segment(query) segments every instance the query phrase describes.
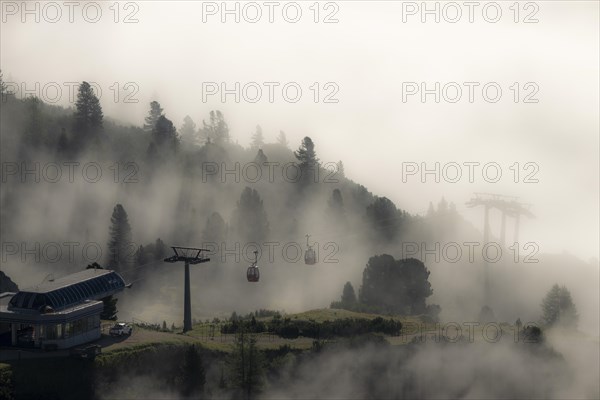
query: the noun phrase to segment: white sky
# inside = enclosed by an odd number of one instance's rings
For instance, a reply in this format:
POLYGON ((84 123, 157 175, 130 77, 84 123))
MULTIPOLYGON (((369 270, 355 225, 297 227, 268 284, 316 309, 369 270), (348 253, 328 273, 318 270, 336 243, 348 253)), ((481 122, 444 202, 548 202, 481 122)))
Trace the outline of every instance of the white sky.
MULTIPOLYGON (((334 10, 338 23, 314 23, 313 2, 298 2, 303 14, 298 24, 287 23, 282 16, 283 1, 275 8, 273 24, 268 22, 268 7, 257 1, 264 15, 258 23, 234 22, 232 15, 222 24, 220 14, 203 16, 203 7, 221 6, 221 2, 102 2, 102 15, 97 23, 86 22, 81 11, 87 3, 87 18, 95 18, 94 3, 79 2, 70 24, 68 7, 57 1, 63 17, 56 23, 49 22, 57 12, 45 3, 29 2, 30 10, 39 4, 39 23, 31 13, 22 23, 21 2, 2 2, 0 62, 5 80, 33 87, 48 85, 47 97, 54 97, 52 81, 64 89, 58 104, 68 105, 67 82, 87 80, 100 84, 105 115, 141 125, 150 101, 156 98, 178 127, 187 113, 199 124, 212 108, 223 110, 236 141, 245 146, 256 124, 260 124, 269 142, 283 129, 295 148, 303 136, 312 136, 322 161, 344 160, 347 175, 379 195, 384 195, 411 213, 425 213, 428 203, 444 196, 477 226, 482 226, 482 210, 469 210, 463 205, 475 191, 518 196, 531 205, 537 219, 522 222, 521 242, 536 241, 543 253, 568 251, 586 259, 598 256, 599 186, 599 7, 596 1, 557 1, 532 3, 540 9, 520 3, 519 23, 513 22, 512 1, 498 2, 503 14, 498 23, 487 23, 482 16, 483 2, 473 11, 474 23, 468 23, 468 8, 458 1, 463 15, 458 23, 434 22, 432 15, 422 24, 420 14, 403 16, 402 9, 411 6, 410 2, 344 1, 319 3, 320 21, 334 10), (478 167, 473 184, 465 177, 458 183, 421 182, 417 176, 402 182, 402 162, 446 163, 451 162, 499 162, 503 175, 499 183, 486 183, 478 167), (202 82, 225 82, 229 88, 251 82, 279 82, 273 103, 268 102, 268 88, 263 85, 263 98, 255 104, 228 96, 224 104, 218 95, 202 99, 202 82), (426 82, 429 89, 436 83, 460 82, 464 95, 458 103, 434 102, 431 94, 423 104, 417 94, 402 102, 402 82, 426 82), (510 165, 537 162, 539 183, 514 183, 510 165), (322 96, 330 92, 323 84, 333 81, 339 88, 337 104, 314 103, 310 86, 319 81, 322 96), (110 88, 116 81, 122 89, 127 82, 135 83, 137 103, 115 102, 110 88), (519 81, 521 97, 532 91, 523 87, 526 82, 536 83, 538 104, 514 103, 510 86, 519 81), (304 90, 300 101, 291 104, 282 97, 281 86, 294 81, 304 90), (481 86, 496 81, 504 93, 496 104, 482 99, 481 86), (473 103, 468 102, 468 89, 462 82, 479 82, 473 103), (534 11, 539 23, 524 24, 521 19, 534 11), (138 23, 123 24, 124 17, 133 12, 138 23), (118 24, 114 22, 116 5, 120 11, 118 24)), ((488 17, 494 18, 494 8, 488 8, 488 17)), ((447 7, 449 19, 455 12, 447 7)))

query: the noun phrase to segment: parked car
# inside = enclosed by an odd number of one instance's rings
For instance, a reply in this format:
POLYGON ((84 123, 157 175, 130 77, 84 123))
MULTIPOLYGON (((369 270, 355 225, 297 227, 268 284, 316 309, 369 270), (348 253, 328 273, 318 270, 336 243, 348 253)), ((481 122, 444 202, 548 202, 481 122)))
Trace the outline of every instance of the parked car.
POLYGON ((117 336, 130 335, 132 331, 132 326, 129 324, 122 322, 118 322, 120 323, 117 323, 110 329, 109 334, 112 336, 117 336))

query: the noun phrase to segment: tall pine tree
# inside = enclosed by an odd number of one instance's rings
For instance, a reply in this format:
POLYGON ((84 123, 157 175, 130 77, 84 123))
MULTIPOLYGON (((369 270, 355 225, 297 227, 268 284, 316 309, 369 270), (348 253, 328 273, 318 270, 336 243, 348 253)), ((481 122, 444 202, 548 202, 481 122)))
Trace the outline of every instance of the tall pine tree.
POLYGON ((233 350, 228 359, 229 369, 229 378, 234 387, 240 391, 236 397, 250 399, 264 386, 264 363, 262 355, 256 345, 256 339, 243 331, 236 337, 233 350))
POLYGON ((176 129, 171 120, 170 120, 163 115, 161 115, 156 122, 155 126, 152 132, 152 137, 154 142, 158 147, 162 147, 166 146, 172 148, 176 148, 179 142, 179 137, 178 137, 176 129))
POLYGON ((302 142, 298 150, 294 152, 294 154, 297 160, 301 175, 299 182, 304 186, 313 182, 318 182, 319 166, 319 161, 316 155, 314 143, 310 137, 305 137, 302 142))
POLYGON ((75 122, 75 128, 79 137, 86 136, 97 133, 103 126, 103 114, 99 99, 95 94, 90 84, 84 81, 79 87, 76 103, 75 122))
POLYGON ((134 257, 134 252, 131 229, 126 211, 120 203, 114 207, 111 219, 111 225, 109 231, 110 236, 108 244, 108 268, 119 271, 125 271, 133 265, 134 257))
POLYGON ((150 109, 148 115, 145 119, 145 123, 143 128, 146 132, 151 133, 154 129, 159 118, 159 117, 163 115, 163 110, 160 105, 157 101, 152 101, 150 104, 150 109))

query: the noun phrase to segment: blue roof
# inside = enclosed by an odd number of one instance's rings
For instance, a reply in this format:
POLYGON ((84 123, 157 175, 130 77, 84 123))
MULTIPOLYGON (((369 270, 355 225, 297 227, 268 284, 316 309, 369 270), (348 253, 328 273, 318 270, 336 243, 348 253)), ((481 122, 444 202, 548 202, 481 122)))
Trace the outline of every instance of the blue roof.
POLYGON ((56 311, 84 302, 86 300, 97 300, 112 295, 121 290, 125 287, 125 283, 122 277, 114 271, 99 269, 88 269, 83 271, 73 274, 30 288, 19 291, 9 302, 8 309, 16 308, 42 311, 47 305, 56 311))

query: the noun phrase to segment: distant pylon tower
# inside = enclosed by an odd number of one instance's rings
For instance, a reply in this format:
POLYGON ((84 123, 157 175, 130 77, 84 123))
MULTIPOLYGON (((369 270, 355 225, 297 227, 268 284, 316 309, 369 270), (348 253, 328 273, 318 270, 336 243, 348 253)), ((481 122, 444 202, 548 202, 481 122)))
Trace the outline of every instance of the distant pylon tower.
MULTIPOLYGON (((518 202, 518 197, 504 196, 496 194, 484 193, 474 193, 476 196, 465 204, 469 207, 484 206, 484 245, 489 243, 490 232, 489 215, 489 210, 495 208, 501 211, 501 230, 500 234, 501 246, 506 246, 506 216, 515 217, 515 225, 514 242, 518 242, 520 222, 520 215, 524 215, 531 218, 535 216, 528 210, 531 205, 518 202)), ((489 264, 484 258, 484 305, 490 305, 490 294, 489 264)))
POLYGON ((164 259, 165 262, 173 263, 182 261, 185 263, 184 282, 184 324, 183 331, 186 332, 192 329, 191 308, 191 299, 190 278, 189 265, 202 263, 210 261, 210 258, 203 258, 201 253, 209 250, 203 249, 182 247, 172 246, 175 255, 164 259))

